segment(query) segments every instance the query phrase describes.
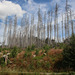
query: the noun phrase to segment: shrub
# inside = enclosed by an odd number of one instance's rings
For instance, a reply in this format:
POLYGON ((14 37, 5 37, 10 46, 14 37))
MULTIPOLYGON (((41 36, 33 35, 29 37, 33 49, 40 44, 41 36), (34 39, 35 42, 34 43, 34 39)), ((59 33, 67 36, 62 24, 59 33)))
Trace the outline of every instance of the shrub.
POLYGON ((38 56, 33 58, 34 60, 38 60, 43 59, 43 56, 38 56))
POLYGON ((0 49, 0 53, 2 51, 1 47, 0 49))
POLYGON ((34 62, 31 62, 29 65, 29 69, 34 70, 35 69, 34 64, 34 62))
POLYGON ((41 67, 41 62, 39 61, 36 62, 36 67, 39 68, 41 67))
POLYGON ((0 64, 3 68, 5 65, 5 58, 0 58, 0 64))
POLYGON ((45 64, 45 68, 48 69, 50 68, 50 62, 46 62, 45 64))
POLYGON ((31 51, 31 47, 29 45, 26 50, 29 51, 31 51))
POLYGON ((35 45, 32 45, 31 48, 31 50, 34 50, 35 49, 35 45))
POLYGON ((35 55, 36 53, 36 57, 39 53, 39 50, 36 50, 35 55))
POLYGON ((14 58, 15 56, 16 58, 17 54, 18 51, 16 47, 14 47, 14 49, 12 51, 10 56, 14 58))
POLYGON ((50 46, 48 45, 46 45, 43 47, 45 51, 46 54, 50 48, 50 46))
POLYGON ((28 56, 26 52, 24 55, 25 58, 28 56))
POLYGON ((43 48, 45 49, 43 50, 49 50, 51 48, 47 45, 46 44, 43 48))
POLYGON ((27 56, 30 57, 31 57, 32 53, 31 55, 31 51, 30 54, 29 52, 27 56))

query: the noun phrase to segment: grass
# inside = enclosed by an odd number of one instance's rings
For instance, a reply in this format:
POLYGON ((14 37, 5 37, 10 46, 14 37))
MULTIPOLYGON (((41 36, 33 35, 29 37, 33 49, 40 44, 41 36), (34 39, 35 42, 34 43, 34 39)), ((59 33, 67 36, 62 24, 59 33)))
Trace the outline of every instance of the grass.
POLYGON ((35 60, 39 60, 43 58, 43 56, 39 56, 32 58, 35 60))
POLYGON ((11 72, 5 71, 1 71, 0 74, 3 75, 11 75, 9 74, 18 75, 16 74, 21 75, 75 75, 75 72, 62 72, 58 73, 50 72, 52 73, 40 72, 22 72, 10 71, 11 72))

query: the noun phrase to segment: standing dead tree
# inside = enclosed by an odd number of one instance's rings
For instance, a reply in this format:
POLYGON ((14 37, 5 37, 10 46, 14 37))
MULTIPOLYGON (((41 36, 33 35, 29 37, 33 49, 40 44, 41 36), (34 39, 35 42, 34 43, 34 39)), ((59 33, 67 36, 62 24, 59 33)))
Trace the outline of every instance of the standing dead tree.
POLYGON ((17 24, 17 16, 15 14, 14 25, 13 36, 13 40, 12 38, 13 42, 13 47, 16 46, 16 36, 17 24))
POLYGON ((70 8, 70 18, 71 24, 71 28, 72 34, 71 32, 72 36, 74 32, 73 25, 72 16, 72 12, 70 8))
POLYGON ((50 43, 51 45, 51 41, 52 33, 52 19, 53 11, 51 11, 50 20, 50 43))
POLYGON ((31 16, 31 21, 30 32, 30 42, 32 47, 32 45, 34 40, 33 36, 34 30, 33 32, 34 28, 33 30, 34 22, 34 15, 31 16))
POLYGON ((12 39, 12 19, 10 17, 9 22, 8 33, 8 46, 9 48, 12 47, 12 43, 11 45, 12 39))
POLYGON ((46 33, 46 27, 45 29, 46 23, 46 12, 45 10, 44 17, 44 43, 45 45, 46 33))
POLYGON ((47 25, 47 34, 48 44, 49 46, 49 37, 50 25, 50 10, 48 13, 47 25))
POLYGON ((3 43, 2 47, 4 47, 6 42, 6 40, 7 36, 6 38, 7 30, 7 18, 8 20, 7 16, 5 20, 5 25, 3 38, 3 43))
POLYGON ((59 31, 58 26, 58 6, 56 2, 55 14, 56 24, 56 29, 54 30, 57 30, 57 42, 59 41, 58 36, 59 33, 58 32, 59 31))
POLYGON ((63 40, 63 13, 62 15, 62 42, 63 40))
POLYGON ((39 7, 38 14, 38 24, 37 28, 38 40, 38 47, 41 47, 41 29, 42 21, 42 17, 40 12, 40 8, 39 7))

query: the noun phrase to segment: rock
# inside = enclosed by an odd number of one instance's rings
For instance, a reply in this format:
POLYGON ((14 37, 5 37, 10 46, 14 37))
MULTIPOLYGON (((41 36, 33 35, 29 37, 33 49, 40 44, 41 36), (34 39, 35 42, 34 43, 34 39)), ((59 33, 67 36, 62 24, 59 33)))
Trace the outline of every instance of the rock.
POLYGON ((33 57, 36 57, 36 55, 33 55, 33 57))
POLYGON ((8 56, 7 55, 3 55, 3 56, 5 59, 5 64, 7 65, 8 56))
POLYGON ((45 53, 42 55, 46 56, 48 54, 45 53))
POLYGON ((11 53, 7 53, 7 56, 11 55, 9 54, 11 53))

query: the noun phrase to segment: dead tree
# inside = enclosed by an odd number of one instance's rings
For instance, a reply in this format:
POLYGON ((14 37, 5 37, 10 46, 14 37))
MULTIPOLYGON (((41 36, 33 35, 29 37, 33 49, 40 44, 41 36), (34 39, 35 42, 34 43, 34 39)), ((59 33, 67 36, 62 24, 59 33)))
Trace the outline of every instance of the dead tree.
POLYGON ((3 43, 2 47, 5 47, 6 40, 7 28, 7 18, 8 20, 7 16, 5 20, 5 25, 3 38, 3 43))
POLYGON ((70 17, 71 25, 71 29, 72 33, 71 33, 73 36, 74 32, 73 25, 72 17, 72 13, 70 8, 70 17))
POLYGON ((59 41, 58 36, 59 33, 58 32, 59 31, 58 26, 58 5, 56 4, 55 12, 56 24, 57 28, 56 26, 57 31, 57 41, 59 41))
POLYGON ((62 15, 62 41, 63 39, 63 13, 62 15))
POLYGON ((32 13, 31 20, 31 26, 30 31, 31 35, 30 37, 31 47, 32 45, 34 40, 33 37, 33 32, 34 28, 33 30, 34 22, 34 15, 32 13))
POLYGON ((12 29, 12 19, 10 17, 9 22, 8 33, 8 46, 9 48, 12 47, 12 43, 11 45, 12 41, 12 31, 11 33, 12 29))
POLYGON ((66 12, 65 15, 65 40, 66 38, 66 31, 67 33, 66 29, 67 25, 66 27, 66 12))
POLYGON ((49 35, 50 27, 49 29, 50 25, 50 12, 49 10, 48 15, 47 26, 47 34, 48 44, 49 46, 49 35))
POLYGON ((68 0, 66 0, 66 4, 65 8, 66 12, 66 22, 67 20, 66 25, 66 34, 68 38, 70 36, 69 27, 69 12, 68 14, 69 10, 69 7, 68 0))
POLYGON ((44 14, 44 43, 45 45, 46 33, 45 34, 46 29, 45 27, 46 25, 46 11, 44 14))
POLYGON ((51 41, 52 33, 52 19, 53 11, 51 11, 50 22, 50 43, 51 45, 51 41))
POLYGON ((16 46, 16 36, 17 24, 17 16, 15 14, 14 25, 13 36, 13 47, 16 46))
POLYGON ((57 23, 56 16, 56 7, 55 9, 55 13, 54 24, 54 40, 56 40, 56 28, 57 26, 56 21, 57 23))
POLYGON ((40 28, 42 19, 41 16, 40 9, 39 7, 38 14, 38 24, 37 28, 38 36, 38 47, 42 46, 41 45, 40 41, 41 43, 41 37, 40 39, 41 35, 40 37, 41 33, 40 34, 41 30, 41 26, 40 28))

